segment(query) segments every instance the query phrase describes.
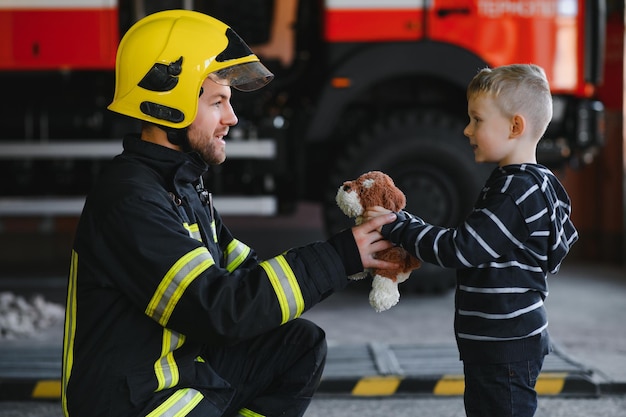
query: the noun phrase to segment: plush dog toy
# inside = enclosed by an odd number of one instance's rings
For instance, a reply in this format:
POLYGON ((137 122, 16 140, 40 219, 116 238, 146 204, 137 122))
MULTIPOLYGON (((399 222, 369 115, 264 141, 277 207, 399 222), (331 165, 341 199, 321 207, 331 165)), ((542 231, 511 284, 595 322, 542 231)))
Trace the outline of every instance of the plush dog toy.
MULTIPOLYGON (((397 187, 389 176, 379 171, 370 171, 351 181, 346 181, 339 187, 336 197, 336 201, 341 211, 350 218, 354 218, 357 225, 363 222, 363 215, 367 208, 375 206, 380 206, 392 211, 398 211, 404 208, 406 204, 406 198, 403 192, 397 187)), ((401 265, 398 269, 387 270, 381 269, 367 270, 361 273, 350 276, 349 278, 355 280, 361 279, 371 273, 373 277, 372 288, 369 295, 370 304, 378 312, 385 311, 397 304, 400 296, 398 289, 398 284, 405 281, 410 276, 411 272, 421 266, 421 261, 411 255, 401 247, 394 247, 378 252, 375 257, 401 265)))

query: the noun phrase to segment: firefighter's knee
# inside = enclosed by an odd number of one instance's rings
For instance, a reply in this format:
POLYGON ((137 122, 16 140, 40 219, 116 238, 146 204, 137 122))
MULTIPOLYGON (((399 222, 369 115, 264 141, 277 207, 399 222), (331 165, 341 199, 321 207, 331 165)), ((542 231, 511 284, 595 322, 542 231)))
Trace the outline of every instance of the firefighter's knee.
POLYGON ((326 345, 326 336, 324 331, 314 323, 305 319, 300 318, 290 322, 292 327, 291 332, 294 336, 288 340, 292 343, 302 345, 306 345, 315 350, 321 353, 325 356, 327 348, 326 345))

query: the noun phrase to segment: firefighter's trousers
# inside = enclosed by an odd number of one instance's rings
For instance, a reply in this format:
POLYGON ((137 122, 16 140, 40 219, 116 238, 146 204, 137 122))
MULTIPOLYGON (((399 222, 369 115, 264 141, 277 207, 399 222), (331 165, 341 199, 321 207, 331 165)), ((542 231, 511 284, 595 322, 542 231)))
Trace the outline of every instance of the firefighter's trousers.
MULTIPOLYGON (((210 347, 204 356, 221 377, 228 381, 235 390, 235 395, 224 416, 283 416, 287 417, 303 415, 310 402, 313 395, 319 384, 324 366, 327 350, 324 331, 314 324, 304 319, 296 319, 272 331, 233 346, 223 347, 210 347)), ((202 402, 188 415, 193 417, 202 415, 202 402)))

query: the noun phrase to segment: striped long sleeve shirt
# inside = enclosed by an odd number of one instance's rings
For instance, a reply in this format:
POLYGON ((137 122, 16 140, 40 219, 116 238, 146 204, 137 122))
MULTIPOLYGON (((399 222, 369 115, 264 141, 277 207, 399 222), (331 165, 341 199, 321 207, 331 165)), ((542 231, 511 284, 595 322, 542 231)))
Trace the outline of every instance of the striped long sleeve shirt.
POLYGON ((455 300, 455 331, 461 359, 468 362, 483 362, 498 363, 524 360, 546 354, 549 350, 548 323, 544 302, 548 294, 547 273, 556 273, 578 234, 570 219, 570 200, 562 185, 550 170, 540 165, 524 164, 498 167, 491 174, 479 196, 473 210, 460 226, 450 229, 434 226, 405 212, 400 212, 396 221, 384 227, 381 233, 393 242, 402 246, 421 260, 457 270, 457 286, 455 300))

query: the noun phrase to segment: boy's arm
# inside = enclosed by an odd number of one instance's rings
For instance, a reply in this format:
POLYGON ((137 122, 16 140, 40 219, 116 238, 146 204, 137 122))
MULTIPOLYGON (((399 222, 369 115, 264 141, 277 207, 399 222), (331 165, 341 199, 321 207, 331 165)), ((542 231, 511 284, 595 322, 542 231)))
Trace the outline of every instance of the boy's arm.
POLYGON ((397 217, 395 221, 385 225, 381 229, 381 234, 391 242, 402 245, 402 241, 413 242, 417 241, 416 235, 426 224, 424 220, 406 211, 402 210, 396 213, 397 217))
POLYGON ((528 227, 516 204, 507 195, 500 195, 487 206, 475 209, 459 228, 444 228, 429 224, 420 218, 403 211, 399 212, 397 220, 382 227, 381 234, 392 242, 401 246, 421 260, 449 268, 455 268, 474 267, 497 259, 502 255, 522 245, 529 235, 528 227))

